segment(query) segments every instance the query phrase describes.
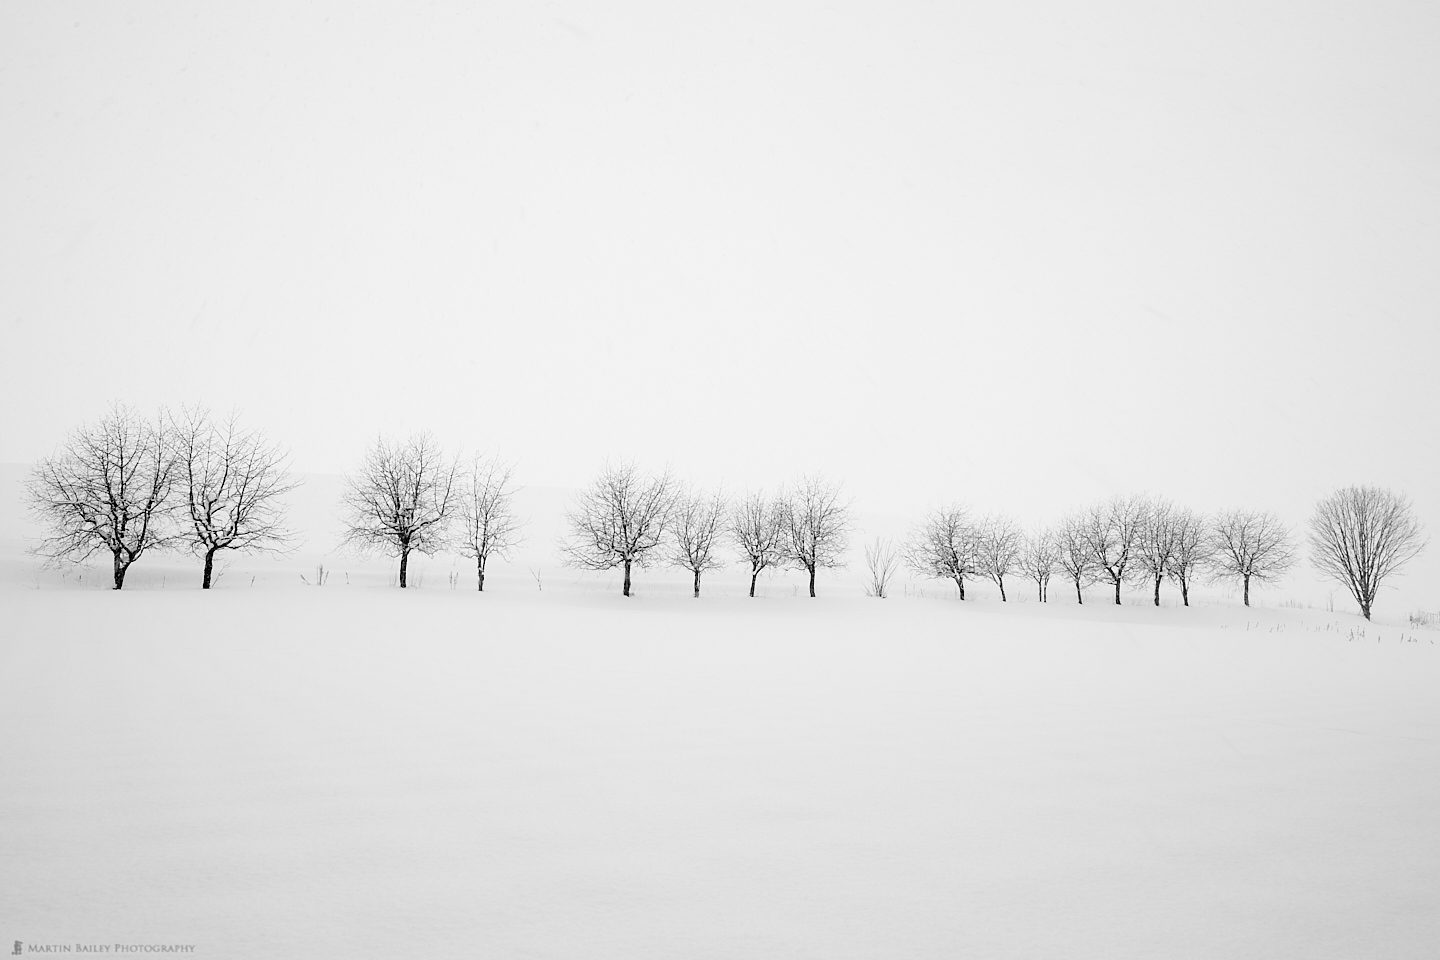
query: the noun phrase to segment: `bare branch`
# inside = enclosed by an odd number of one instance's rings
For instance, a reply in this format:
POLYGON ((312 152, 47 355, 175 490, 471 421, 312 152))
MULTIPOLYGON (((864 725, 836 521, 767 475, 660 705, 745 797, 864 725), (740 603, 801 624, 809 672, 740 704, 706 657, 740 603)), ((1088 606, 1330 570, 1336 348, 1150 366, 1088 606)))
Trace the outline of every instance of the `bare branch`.
POLYGON ((1080 517, 1078 532, 1087 549, 1096 572, 1114 587, 1114 604, 1121 605, 1121 587, 1126 578, 1131 575, 1138 542, 1143 531, 1148 509, 1148 501, 1143 496, 1114 497, 1085 511, 1080 517))
POLYGON ((918 576, 937 579, 950 579, 957 585, 960 600, 965 600, 965 580, 978 574, 976 530, 963 506, 953 505, 931 511, 924 521, 910 532, 902 553, 906 563, 918 576))
POLYGON ((672 517, 677 493, 675 481, 668 471, 655 478, 642 477, 631 462, 605 463, 599 476, 589 489, 581 494, 567 516, 571 529, 570 536, 560 544, 561 553, 569 565, 590 570, 603 570, 624 567, 623 596, 630 596, 632 566, 644 567, 660 544, 672 517))
POLYGON ((701 576, 703 572, 724 566, 716 551, 724 533, 729 504, 723 493, 706 494, 699 491, 685 491, 678 496, 671 526, 671 542, 669 556, 672 563, 692 573, 694 597, 700 597, 701 576))
POLYGON ((1368 621, 1379 586, 1421 552, 1426 544, 1421 527, 1407 497, 1385 489, 1367 486, 1353 486, 1339 490, 1318 504, 1311 519, 1309 540, 1312 564, 1324 574, 1342 583, 1349 591, 1368 621))
POLYGON ((1155 606, 1160 606, 1160 585, 1171 569, 1177 545, 1176 507, 1166 499, 1153 499, 1145 502, 1139 525, 1139 534, 1135 542, 1134 559, 1135 563, 1134 570, 1137 578, 1153 584, 1153 602, 1155 606))
POLYGON ((787 501, 783 493, 770 499, 761 492, 745 494, 731 507, 728 530, 731 540, 751 567, 750 597, 754 598, 759 574, 766 568, 784 562, 788 533, 787 501))
POLYGON ((177 471, 163 413, 152 422, 123 404, 115 404, 106 416, 73 432, 60 452, 39 462, 28 479, 26 495, 33 516, 48 530, 49 536, 32 552, 50 562, 83 562, 98 552, 108 552, 112 558, 114 590, 122 589, 127 570, 145 551, 164 546, 173 540, 176 531, 169 515, 177 471))
POLYGON ((1274 513, 1235 509, 1223 512, 1216 517, 1211 527, 1210 566, 1216 578, 1238 579, 1242 582, 1244 603, 1249 606, 1251 581, 1264 583, 1277 580, 1292 568, 1296 560, 1296 547, 1290 531, 1274 513))
POLYGON ((1066 517, 1055 529, 1054 536, 1057 550, 1056 561, 1059 568, 1074 586, 1078 604, 1083 605, 1083 588, 1096 582, 1098 572, 1086 534, 1086 515, 1066 517))
POLYGON ((1000 590, 1002 602, 1006 602, 1005 577, 1015 570, 1020 558, 1024 540, 1023 530, 1014 519, 1001 515, 991 515, 981 522, 977 529, 975 539, 977 572, 997 583, 1000 590))
POLYGON ((514 515, 513 498, 516 491, 513 482, 513 465, 488 457, 475 456, 462 482, 457 499, 461 532, 457 547, 460 553, 475 560, 477 569, 477 591, 484 591, 488 561, 493 556, 508 558, 511 552, 521 541, 521 521, 514 515))
POLYGON ((899 553, 890 538, 876 538, 864 546, 864 555, 869 575, 869 581, 865 589, 865 595, 878 598, 886 598, 889 584, 901 562, 899 553))
POLYGON ((1188 606, 1188 589, 1195 576, 1210 565, 1214 554, 1214 543, 1208 519, 1203 515, 1188 509, 1178 509, 1171 515, 1173 539, 1171 556, 1166 569, 1166 575, 1180 585, 1183 605, 1188 606))
POLYGON ((815 597, 816 569, 843 567, 851 524, 849 504, 840 501, 841 487, 818 476, 809 475, 801 478, 786 501, 786 525, 785 562, 808 573, 810 596, 815 597))
POLYGON ((288 474, 288 455, 280 446, 267 442, 258 431, 242 428, 235 413, 216 423, 205 408, 186 409, 180 417, 171 417, 170 425, 184 506, 184 533, 182 539, 194 553, 203 558, 202 589, 210 589, 216 553, 223 550, 285 553, 294 536, 285 526, 285 510, 279 499, 299 486, 288 474))
POLYGON ((1031 534, 1025 537, 1017 562, 1017 568, 1028 578, 1037 584, 1037 595, 1040 602, 1048 602, 1048 583, 1060 565, 1061 548, 1056 533, 1049 528, 1031 534))
POLYGON ((347 477, 342 502, 347 515, 344 542, 362 550, 377 548, 400 559, 399 587, 406 588, 408 557, 413 551, 430 555, 447 545, 448 528, 458 507, 459 459, 447 456, 430 433, 416 433, 402 443, 391 443, 381 436, 370 449, 356 474, 347 477))

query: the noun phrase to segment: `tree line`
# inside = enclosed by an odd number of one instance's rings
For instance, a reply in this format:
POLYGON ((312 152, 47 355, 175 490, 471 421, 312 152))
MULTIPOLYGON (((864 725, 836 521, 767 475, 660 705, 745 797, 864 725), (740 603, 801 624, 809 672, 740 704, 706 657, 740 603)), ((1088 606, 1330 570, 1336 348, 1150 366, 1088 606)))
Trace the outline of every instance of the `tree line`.
MULTIPOLYGON (((694 597, 700 596, 703 574, 726 565, 725 545, 734 546, 751 566, 751 597, 759 574, 768 567, 787 565, 809 572, 811 596, 815 596, 816 571, 841 564, 848 546, 850 507, 840 502, 839 488, 818 478, 803 478, 791 493, 768 497, 758 492, 732 501, 723 494, 683 485, 670 473, 643 474, 632 462, 608 463, 567 512, 568 535, 556 546, 568 565, 584 570, 623 570, 622 595, 631 596, 634 571, 658 564, 684 569, 692 575, 694 597)), ((343 503, 346 519, 345 541, 363 548, 377 548, 399 559, 399 586, 406 587, 408 555, 451 549, 476 561, 478 590, 484 591, 485 566, 491 556, 507 556, 520 542, 521 525, 513 508, 513 467, 479 457, 463 468, 459 455, 446 458, 429 434, 418 434, 400 443, 377 439, 355 472, 347 477, 343 503)))
MULTIPOLYGON (((48 535, 33 552, 50 562, 81 562, 108 553, 117 591, 131 565, 151 549, 186 549, 201 562, 201 588, 211 588, 215 558, 223 551, 285 553, 294 546, 282 499, 296 488, 286 451, 232 414, 218 419, 201 407, 147 417, 119 403, 95 422, 75 429, 57 453, 38 462, 28 480, 25 498, 48 535)), ((1124 584, 1143 584, 1158 607, 1163 583, 1171 583, 1188 607, 1190 586, 1200 580, 1234 582, 1249 606, 1251 583, 1273 583, 1300 560, 1296 537, 1273 512, 1235 509, 1206 516, 1158 496, 1114 496, 1071 514, 1050 527, 1030 531, 1006 515, 974 516, 964 504, 935 508, 897 545, 880 539, 864 547, 871 596, 885 597, 889 580, 901 562, 919 577, 952 581, 964 601, 967 581, 990 580, 1007 601, 1007 582, 1029 580, 1041 602, 1048 601, 1050 580, 1060 578, 1083 604, 1085 587, 1104 583, 1120 605, 1124 584)), ((688 571, 698 598, 704 573, 738 562, 748 565, 752 598, 762 571, 786 567, 805 573, 814 598, 818 571, 845 566, 854 523, 840 483, 805 474, 787 488, 730 495, 681 483, 668 471, 648 475, 629 462, 607 463, 566 513, 568 533, 556 547, 567 564, 583 570, 623 570, 622 594, 631 596, 633 571, 659 564, 688 571)), ((362 551, 379 550, 399 560, 398 584, 406 588, 409 556, 451 550, 475 562, 477 590, 483 591, 489 561, 508 557, 522 541, 523 524, 516 514, 514 466, 493 457, 448 452, 427 432, 399 440, 378 437, 343 483, 344 544, 362 551)), ((1339 489, 1317 504, 1308 525, 1309 561, 1319 572, 1343 585, 1368 620, 1381 584, 1421 552, 1426 542, 1409 498, 1385 488, 1354 486, 1339 489)))
POLYGON ((1292 568, 1298 556, 1292 535, 1274 513, 1234 509, 1210 517, 1176 505, 1165 499, 1133 495, 1113 497, 1067 516, 1052 527, 1026 532, 1015 519, 997 514, 974 520, 963 505, 933 510, 907 541, 902 552, 906 564, 921 577, 952 580, 964 600, 966 579, 984 579, 995 583, 1005 601, 1007 578, 1033 581, 1039 601, 1048 601, 1050 581, 1058 577, 1073 588, 1077 604, 1084 602, 1083 588, 1101 583, 1113 589, 1113 603, 1122 603, 1122 586, 1133 583, 1151 589, 1154 605, 1160 605, 1161 586, 1168 581, 1179 588, 1183 604, 1189 606, 1189 589, 1198 579, 1232 579, 1242 586, 1244 603, 1249 605, 1251 583, 1275 582, 1292 568))
POLYGON ((85 562, 99 553, 111 555, 114 590, 122 589, 128 569, 148 551, 170 547, 189 550, 202 561, 202 588, 211 587, 215 558, 222 551, 260 552, 283 551, 293 535, 286 525, 282 498, 298 486, 288 473, 288 454, 257 431, 243 426, 235 415, 216 420, 203 407, 149 418, 118 404, 96 422, 74 430, 58 453, 41 460, 33 469, 25 492, 32 512, 49 534, 34 552, 51 561, 85 562))

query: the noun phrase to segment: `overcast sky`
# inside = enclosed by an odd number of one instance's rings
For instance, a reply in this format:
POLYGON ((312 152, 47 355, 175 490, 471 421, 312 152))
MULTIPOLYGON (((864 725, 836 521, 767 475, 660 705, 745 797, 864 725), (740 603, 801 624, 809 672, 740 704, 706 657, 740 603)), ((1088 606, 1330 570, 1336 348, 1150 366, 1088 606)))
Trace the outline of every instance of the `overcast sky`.
POLYGON ((33 462, 112 401, 234 408, 292 448, 300 471, 345 472, 376 434, 430 429, 443 441, 514 458, 522 483, 581 486, 605 456, 628 456, 709 484, 772 485, 808 470, 843 479, 863 509, 906 515, 951 498, 1044 521, 1096 496, 1137 489, 1201 507, 1272 506, 1297 525, 1333 486, 1366 481, 1409 491, 1433 532, 1440 527, 1440 386, 1440 7, 1432 3, 1242 1, 1185 5, 1138 3, 713 3, 197 4, 9 2, 0 7, 0 318, 4 331, 0 461, 33 462))

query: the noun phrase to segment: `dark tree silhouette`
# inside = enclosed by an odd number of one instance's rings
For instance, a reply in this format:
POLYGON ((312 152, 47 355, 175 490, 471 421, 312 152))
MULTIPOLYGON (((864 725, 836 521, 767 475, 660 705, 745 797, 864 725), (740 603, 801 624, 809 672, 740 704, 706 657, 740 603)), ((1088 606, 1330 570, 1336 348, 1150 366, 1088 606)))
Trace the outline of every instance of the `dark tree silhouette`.
POLYGON ((788 537, 786 503, 783 494, 775 498, 767 498, 763 493, 757 492, 742 496, 731 508, 728 531, 732 541, 751 568, 749 596, 754 598, 759 574, 768 567, 784 562, 786 541, 788 537))
POLYGON ((1037 584, 1038 601, 1048 602, 1048 585, 1055 571, 1060 565, 1060 548, 1056 533, 1050 528, 1025 536, 1017 563, 1017 567, 1024 575, 1037 584))
POLYGON ((1351 486, 1339 490, 1318 504, 1311 519, 1309 540, 1312 562, 1321 572, 1343 584, 1358 604, 1365 619, 1369 620, 1376 595, 1384 580, 1397 572, 1424 549, 1425 539, 1408 498, 1387 489, 1368 486, 1351 486))
POLYGON ((1170 573, 1176 548, 1176 508, 1168 500, 1158 499, 1145 502, 1138 536, 1135 541, 1134 560, 1138 578, 1143 575, 1145 582, 1153 584, 1153 604, 1158 607, 1160 603, 1160 590, 1162 581, 1170 573))
POLYGON ((476 561, 477 591, 484 591, 488 562, 492 556, 508 557, 511 550, 521 542, 521 523, 514 513, 513 498, 516 491, 513 481, 513 466, 491 457, 475 456, 461 481, 457 502, 461 533, 458 544, 459 553, 476 561))
POLYGON ((116 404, 95 423, 76 428, 59 452, 38 462, 28 480, 26 495, 32 513, 49 534, 33 552, 51 562, 84 562, 96 553, 107 552, 112 558, 113 590, 122 589, 129 567, 147 551, 167 545, 176 533, 169 514, 177 473, 175 457, 166 432, 166 418, 163 414, 152 422, 123 404, 116 404))
POLYGON ((408 561, 412 551, 430 555, 447 545, 448 529, 458 506, 459 460, 446 454, 430 433, 421 432, 398 444, 378 437, 355 474, 347 477, 342 502, 346 515, 345 542, 364 550, 376 548, 399 558, 399 586, 406 589, 408 561))
POLYGON ((592 486, 580 495, 575 505, 566 515, 572 532, 559 548, 569 564, 594 571, 623 567, 623 596, 631 596, 632 566, 644 567, 661 544, 675 508, 676 485, 668 471, 657 477, 643 477, 631 462, 606 464, 592 486))
POLYGON ((1083 588, 1095 582, 1096 569, 1089 543, 1085 536, 1085 518, 1081 516, 1071 516, 1064 519, 1056 529, 1054 534, 1057 551, 1056 560, 1058 566, 1074 586, 1078 604, 1083 605, 1083 588))
POLYGON ((285 526, 285 509, 280 499, 300 485, 288 475, 288 453, 255 430, 243 427, 234 413, 217 423, 203 407, 187 411, 170 423, 178 466, 180 494, 184 504, 181 540, 203 560, 202 589, 211 589, 216 555, 221 551, 284 553, 289 547, 294 536, 285 526))
POLYGON ((786 561, 796 568, 808 572, 810 597, 816 597, 816 570, 844 567, 850 527, 850 512, 848 504, 842 503, 840 486, 817 476, 804 476, 795 486, 786 501, 786 561))
POLYGON ((1210 565, 1213 553, 1213 540, 1210 534, 1210 525, 1206 517, 1191 510, 1183 508, 1175 511, 1172 516, 1173 532, 1173 549, 1166 573, 1181 587, 1183 605, 1188 607, 1188 593, 1190 585, 1196 576, 1210 565))
POLYGON ((957 585, 960 600, 965 600, 965 580, 978 574, 975 526, 971 521, 967 510, 956 504, 931 511, 922 523, 912 530, 904 546, 903 555, 906 563, 917 576, 932 579, 949 579, 957 585))
POLYGON ((723 563, 717 551, 726 529, 726 519, 729 507, 726 497, 720 492, 711 494, 696 491, 681 493, 677 498, 671 529, 670 559, 673 564, 690 572, 693 577, 693 597, 700 597, 702 573, 722 567, 723 563))
POLYGON ((1211 569, 1216 578, 1237 579, 1242 583, 1244 605, 1249 606, 1251 582, 1265 583, 1276 581, 1292 568, 1296 560, 1296 549, 1290 531, 1274 513, 1234 509, 1223 512, 1215 518, 1211 527, 1211 569))
POLYGON ((986 518, 977 528, 975 540, 977 569, 980 573, 996 583, 1000 591, 1002 602, 1007 602, 1005 578, 1017 569, 1024 543, 1024 532, 1017 522, 1009 517, 995 515, 986 518))
POLYGON ((1131 575, 1138 543, 1146 518, 1148 501, 1139 495, 1114 497, 1087 510, 1081 518, 1080 533, 1087 547, 1094 567, 1114 588, 1114 604, 1121 605, 1121 588, 1127 576, 1131 575))

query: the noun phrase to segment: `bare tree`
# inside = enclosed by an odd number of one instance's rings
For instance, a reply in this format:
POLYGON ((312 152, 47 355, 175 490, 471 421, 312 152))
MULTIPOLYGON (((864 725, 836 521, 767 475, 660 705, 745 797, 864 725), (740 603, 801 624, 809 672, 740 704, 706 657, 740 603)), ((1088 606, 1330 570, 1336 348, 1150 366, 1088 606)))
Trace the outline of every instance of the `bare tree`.
POLYGON ((1296 547, 1290 531, 1274 513, 1234 509, 1223 512, 1216 517, 1211 527, 1211 568, 1217 578, 1239 579, 1242 583, 1244 605, 1250 606, 1250 587, 1252 580, 1259 583, 1274 582, 1290 570, 1296 561, 1296 547))
POLYGON ((882 599, 887 596, 888 586, 900 563, 900 557, 891 538, 876 538, 864 546, 864 554, 870 580, 865 589, 866 595, 882 599))
POLYGON ((731 539, 751 568, 749 597, 755 597, 757 576, 766 568, 783 562, 785 557, 784 549, 788 538, 786 502, 783 494, 775 498, 768 498, 761 492, 747 494, 736 501, 731 510, 728 529, 731 539))
POLYGON ((957 585, 960 600, 965 600, 965 578, 977 575, 975 528, 966 509, 956 504, 931 511, 923 522, 910 533, 904 548, 905 562, 918 576, 935 579, 950 579, 957 585))
POLYGON ((1068 516, 1055 528, 1056 560, 1058 566, 1074 586, 1078 604, 1083 605, 1083 588, 1095 582, 1096 568, 1085 532, 1085 521, 1083 516, 1068 516))
POLYGON ((1182 507, 1172 513, 1173 535, 1173 550, 1167 569, 1167 575, 1180 585, 1183 605, 1188 607, 1188 592, 1190 584, 1200 571, 1208 567, 1213 556, 1213 540, 1210 534, 1210 526, 1206 516, 1182 507))
POLYGON ((243 427, 234 412, 218 423, 204 407, 187 410, 170 422, 184 507, 184 533, 178 538, 203 559, 202 590, 211 588, 216 554, 225 549, 243 552, 284 553, 290 546, 294 534, 285 525, 285 511, 281 498, 300 486, 289 474, 287 451, 266 439, 258 430, 243 427))
POLYGON ((1378 589, 1385 579, 1399 570, 1423 550, 1426 540, 1408 497, 1386 489, 1368 486, 1351 486, 1339 490, 1318 504, 1310 521, 1309 541, 1312 564, 1323 573, 1345 585, 1358 605, 1368 621, 1378 589))
POLYGON ((447 545, 448 530, 459 502, 459 458, 448 456, 429 432, 421 432, 397 444, 378 437, 355 474, 346 478, 342 502, 346 515, 344 541, 363 550, 377 548, 399 559, 399 587, 407 588, 408 559, 412 551, 430 555, 447 545))
POLYGON ((726 520, 729 507, 727 499, 721 491, 710 494, 696 492, 681 492, 677 499, 672 523, 670 558, 672 563, 690 572, 693 576, 693 596, 697 599, 700 595, 702 573, 708 570, 718 569, 724 565, 717 552, 726 528, 726 520))
POLYGON ((1158 607, 1160 603, 1160 589, 1162 581, 1170 571, 1176 547, 1175 506, 1165 498, 1146 501, 1135 544, 1134 558, 1137 577, 1143 575, 1145 582, 1153 583, 1153 604, 1158 607))
POLYGON ((581 494, 572 510, 566 514, 572 533, 561 545, 561 551, 569 564, 583 569, 604 570, 624 567, 623 596, 630 597, 632 566, 644 567, 661 543, 674 511, 676 495, 675 483, 668 471, 657 477, 643 477, 631 462, 604 465, 600 475, 588 490, 581 494))
POLYGON ((1038 598, 1040 602, 1047 602, 1049 581, 1060 564, 1061 549, 1055 531, 1050 528, 1025 536, 1017 563, 1018 567, 1026 576, 1037 584, 1038 598))
POLYGON ((145 551, 165 546, 175 534, 168 514, 177 473, 173 451, 166 433, 166 416, 150 421, 123 404, 115 404, 105 416, 72 432, 60 452, 37 463, 28 481, 26 495, 32 515, 47 529, 48 535, 33 552, 53 563, 65 561, 81 563, 100 552, 108 552, 112 557, 113 589, 121 590, 129 568, 145 551))
POLYGON ((840 501, 840 487, 817 476, 804 476, 796 485, 786 501, 786 561, 809 574, 809 596, 816 597, 815 584, 817 569, 842 567, 849 542, 850 522, 849 506, 840 501))
POLYGON ((458 548, 460 554, 476 561, 477 591, 484 591, 488 562, 492 556, 508 558, 511 550, 521 542, 521 521, 514 513, 513 498, 516 491, 513 480, 514 466, 492 457, 477 456, 473 458, 460 485, 457 501, 461 533, 458 548))
POLYGON ((1087 510, 1081 518, 1080 534, 1088 548, 1094 568, 1114 587, 1114 603, 1120 606, 1122 584, 1132 571, 1137 545, 1144 526, 1148 502, 1144 497, 1132 495, 1114 497, 1087 510))
POLYGON ((977 567, 979 573, 997 583, 1000 590, 1002 602, 1006 602, 1005 578, 1016 569, 1020 559, 1024 538, 1023 530, 1015 520, 1006 516, 993 515, 986 518, 978 527, 975 540, 977 567))

